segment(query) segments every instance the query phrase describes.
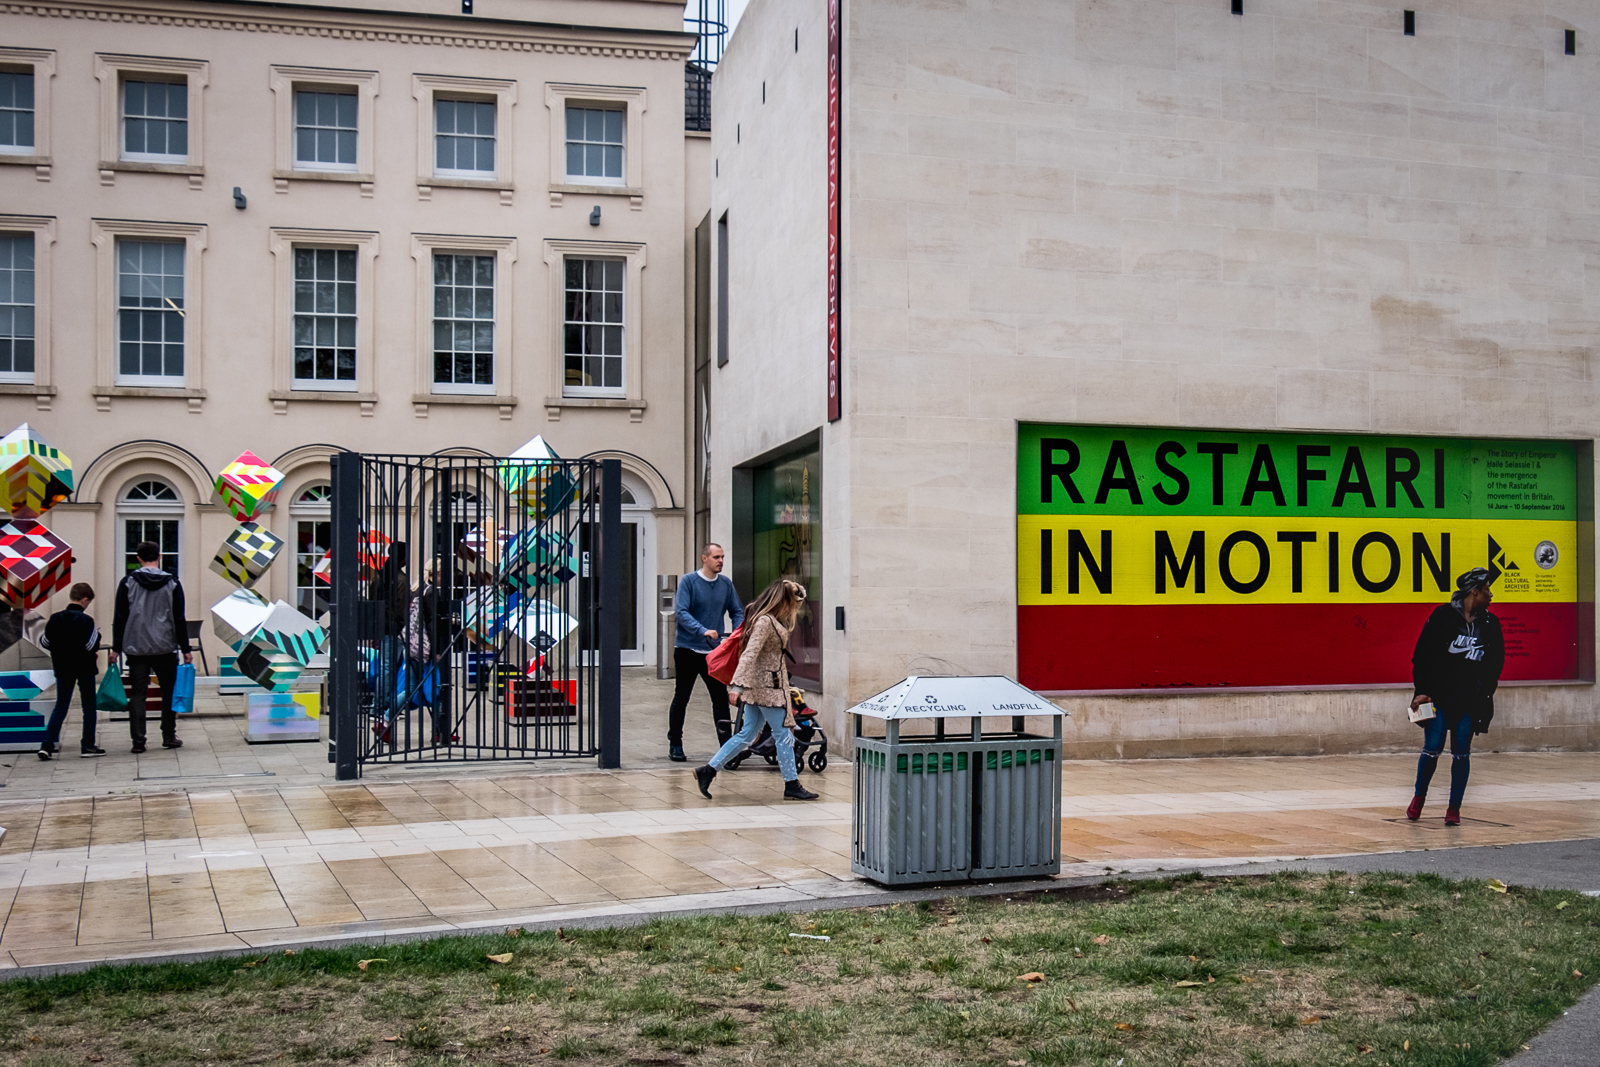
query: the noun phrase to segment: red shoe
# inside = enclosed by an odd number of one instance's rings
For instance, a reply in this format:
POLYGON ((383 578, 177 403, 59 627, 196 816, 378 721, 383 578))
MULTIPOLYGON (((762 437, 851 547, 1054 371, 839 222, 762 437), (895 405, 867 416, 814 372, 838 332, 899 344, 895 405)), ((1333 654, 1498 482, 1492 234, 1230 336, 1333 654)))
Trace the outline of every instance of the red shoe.
POLYGON ((1444 821, 1446 826, 1460 826, 1461 818, 1459 808, 1447 808, 1444 821))
POLYGON ((1425 800, 1425 796, 1416 794, 1406 810, 1406 817, 1408 820, 1415 821, 1419 819, 1425 800))

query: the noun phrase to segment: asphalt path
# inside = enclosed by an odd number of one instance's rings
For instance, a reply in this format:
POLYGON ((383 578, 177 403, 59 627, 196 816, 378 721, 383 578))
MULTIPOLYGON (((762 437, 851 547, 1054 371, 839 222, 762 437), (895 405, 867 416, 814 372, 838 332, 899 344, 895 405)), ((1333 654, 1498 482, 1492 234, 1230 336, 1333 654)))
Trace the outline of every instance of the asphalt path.
MULTIPOLYGON (((1390 871, 1402 873, 1431 873, 1454 879, 1500 878, 1504 883, 1540 888, 1574 890, 1600 896, 1600 838, 1570 841, 1357 855, 1203 869, 1207 876, 1260 873, 1276 870, 1350 871, 1390 871)), ((1594 987, 1544 1032, 1530 1041, 1528 1050, 1504 1062, 1509 1067, 1600 1067, 1600 986, 1594 987)))

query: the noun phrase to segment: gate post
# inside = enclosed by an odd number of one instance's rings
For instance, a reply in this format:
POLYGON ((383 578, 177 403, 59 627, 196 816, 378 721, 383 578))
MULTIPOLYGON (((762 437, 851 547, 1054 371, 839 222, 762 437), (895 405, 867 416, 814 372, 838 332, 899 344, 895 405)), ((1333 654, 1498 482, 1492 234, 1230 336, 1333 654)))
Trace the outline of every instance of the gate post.
POLYGON ((332 559, 333 595, 331 629, 330 690, 333 707, 330 733, 333 741, 337 781, 353 780, 359 778, 358 667, 358 548, 361 484, 360 456, 348 450, 332 456, 332 559))
POLYGON ((599 765, 603 770, 620 768, 620 655, 622 590, 621 585, 622 562, 620 558, 621 528, 620 501, 622 489, 620 460, 606 459, 601 461, 600 599, 599 642, 600 661, 598 721, 599 765))

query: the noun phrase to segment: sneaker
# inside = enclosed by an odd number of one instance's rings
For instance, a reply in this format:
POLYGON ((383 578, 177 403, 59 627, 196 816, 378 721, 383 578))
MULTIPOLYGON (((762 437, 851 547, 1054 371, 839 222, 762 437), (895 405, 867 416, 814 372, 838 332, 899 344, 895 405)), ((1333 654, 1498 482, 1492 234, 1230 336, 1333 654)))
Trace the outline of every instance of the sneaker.
POLYGON ((813 800, 818 799, 818 794, 808 790, 797 780, 785 782, 784 799, 813 800))
POLYGON ((1415 821, 1419 819, 1425 800, 1425 796, 1416 794, 1406 810, 1406 817, 1408 820, 1415 821))
POLYGON ((681 745, 671 745, 669 748, 669 759, 674 762, 686 762, 687 758, 681 745))
POLYGON ((707 799, 713 799, 709 787, 717 774, 717 770, 708 764, 695 769, 694 773, 700 793, 707 799))
POLYGON ((52 752, 49 745, 45 744, 40 747, 37 753, 38 757, 41 761, 50 761, 52 758, 52 752))
POLYGON ((163 740, 162 745, 163 749, 177 749, 183 747, 183 743, 181 739, 174 737, 163 740))
POLYGON ((1445 826, 1459 826, 1461 821, 1461 817, 1459 808, 1452 807, 1447 809, 1444 820, 1445 826))
POLYGON ((86 746, 81 749, 80 754, 80 758, 92 758, 106 755, 106 750, 92 746, 86 746))

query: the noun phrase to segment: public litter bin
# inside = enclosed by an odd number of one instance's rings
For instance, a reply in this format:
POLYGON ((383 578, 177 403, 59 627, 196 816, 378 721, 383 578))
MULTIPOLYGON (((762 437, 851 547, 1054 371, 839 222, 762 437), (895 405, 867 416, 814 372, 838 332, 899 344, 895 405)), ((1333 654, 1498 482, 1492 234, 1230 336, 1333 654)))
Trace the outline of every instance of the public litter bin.
POLYGON ((1060 872, 1061 717, 1068 713, 1006 677, 912 677, 849 710, 855 753, 852 870, 878 883, 891 885, 1046 876, 1060 872), (1025 730, 1027 716, 1051 718, 1054 736, 1033 735, 1025 730), (884 722, 883 737, 868 736, 863 725, 866 717, 884 722), (1008 719, 1009 731, 984 732, 984 719, 1008 719), (948 720, 965 721, 967 729, 957 735, 946 730, 948 720), (933 732, 903 732, 908 719, 933 732))

